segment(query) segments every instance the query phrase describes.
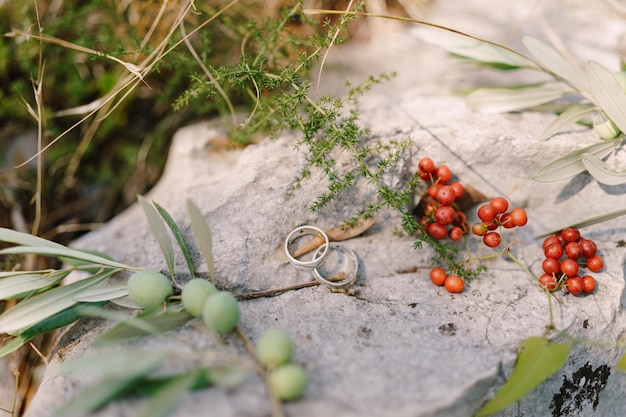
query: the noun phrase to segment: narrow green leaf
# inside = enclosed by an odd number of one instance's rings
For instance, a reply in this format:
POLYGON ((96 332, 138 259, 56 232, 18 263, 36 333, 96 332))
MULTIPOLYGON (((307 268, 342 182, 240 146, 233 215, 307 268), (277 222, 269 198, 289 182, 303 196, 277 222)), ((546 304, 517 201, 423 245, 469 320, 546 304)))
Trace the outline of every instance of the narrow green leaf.
POLYGON ((165 351, 144 350, 130 349, 107 349, 66 362, 59 367, 57 371, 59 375, 89 375, 97 379, 118 379, 127 375, 145 375, 161 367, 161 365, 171 354, 165 351))
POLYGON ((135 317, 120 323, 97 337, 92 344, 95 346, 101 346, 118 343, 126 342, 144 336, 151 334, 157 334, 178 327, 193 318, 179 305, 170 305, 166 313, 162 313, 162 308, 152 309, 139 314, 135 317))
POLYGON ((195 277, 193 265, 189 252, 189 251, 185 242, 182 234, 178 226, 174 220, 168 212, 161 206, 155 202, 153 203, 157 210, 164 220, 170 229, 176 240, 181 250, 187 264, 191 277, 195 277))
POLYGON ((590 174, 600 183, 608 185, 617 185, 626 183, 626 171, 618 171, 612 168, 598 157, 585 153, 582 156, 582 163, 590 174))
POLYGON ((15 275, 0 279, 0 299, 16 299, 23 298, 36 292, 55 286, 68 275, 70 271, 59 271, 59 273, 51 273, 44 275, 37 273, 30 274, 26 273, 15 275))
POLYGON ((539 138, 539 140, 544 140, 549 138, 571 124, 575 123, 582 119, 587 115, 594 112, 594 108, 587 106, 577 106, 575 105, 570 107, 556 118, 542 133, 539 138))
POLYGON ((586 66, 586 72, 589 85, 597 104, 622 132, 626 132, 626 94, 619 83, 609 71, 596 62, 589 61, 586 66))
POLYGON ((212 236, 208 225, 199 208, 188 198, 186 201, 186 208, 190 221, 190 225, 195 238, 206 261, 211 282, 215 283, 214 270, 214 262, 212 244, 212 236))
POLYGON ((626 354, 624 354, 620 359, 616 365, 616 367, 619 371, 624 372, 626 372, 626 354))
POLYGON ((17 350, 23 346, 35 337, 35 335, 28 336, 22 335, 17 335, 17 336, 0 348, 0 358, 1 358, 17 350))
POLYGON ((125 283, 118 283, 118 284, 102 286, 103 287, 91 288, 84 291, 79 295, 73 298, 76 302, 93 302, 108 301, 128 295, 127 284, 125 283))
POLYGON ((586 170, 582 160, 582 155, 587 153, 595 156, 599 158, 603 158, 609 155, 621 142, 618 138, 613 140, 603 141, 576 150, 551 162, 532 174, 531 179, 540 182, 549 182, 561 180, 569 178, 586 170))
POLYGON ((508 67, 523 67, 536 69, 537 65, 531 60, 517 52, 503 46, 463 33, 445 28, 428 26, 424 26, 417 29, 413 32, 417 37, 431 44, 441 47, 449 52, 469 58, 481 62, 492 64, 502 64, 508 67))
POLYGON ((65 246, 39 237, 24 233, 5 228, 0 228, 0 241, 26 246, 44 247, 57 248, 65 248, 65 246))
POLYGON ((77 259, 94 264, 102 265, 107 267, 131 270, 136 270, 136 268, 92 254, 62 246, 57 248, 40 246, 16 246, 1 250, 0 254, 34 254, 44 256, 59 257, 72 258, 77 259))
POLYGON ((69 402, 54 411, 54 416, 63 417, 75 417, 88 415, 101 408, 110 402, 120 397, 132 389, 135 384, 138 377, 134 378, 117 379, 109 380, 104 380, 85 390, 78 395, 69 402))
POLYGON ((192 390, 201 370, 197 369, 163 382, 159 388, 150 396, 138 413, 138 417, 166 417, 178 406, 185 396, 192 390))
MULTIPOLYGON (((592 225, 602 223, 624 215, 626 215, 626 209, 619 210, 592 217, 588 219, 566 226, 567 227, 577 228, 578 229, 592 225)), ((545 237, 556 234, 566 227, 537 236, 535 239, 545 238, 545 237)))
POLYGON ((562 79, 580 91, 583 92, 587 91, 582 71, 577 68, 573 65, 555 49, 532 37, 523 37, 522 42, 531 54, 538 62, 542 67, 556 76, 562 79))
POLYGON ((561 97, 569 91, 566 90, 540 86, 539 87, 513 88, 480 88, 475 90, 466 97, 466 103, 470 109, 482 111, 486 113, 498 113, 514 111, 530 108, 553 101, 561 97))
POLYGON ((573 344, 554 344, 541 337, 534 337, 523 340, 520 344, 516 365, 510 377, 491 401, 475 415, 478 417, 490 415, 506 408, 517 401, 560 369, 567 359, 570 350, 573 344))
POLYGON ((174 255, 173 246, 169 235, 161 217, 153 206, 145 200, 144 196, 138 196, 138 200, 147 218, 149 225, 156 239, 163 254, 169 270, 170 276, 174 276, 174 255))
POLYGON ((6 333, 10 334, 19 332, 40 322, 51 316, 68 308, 77 303, 74 298, 78 296, 85 290, 92 287, 100 285, 104 282, 117 271, 113 270, 107 270, 90 277, 65 286, 57 287, 40 294, 34 296, 21 302, 4 313, 0 317, 0 333, 6 333))
MULTIPOLYGON (((0 358, 18 349, 27 343, 39 334, 43 334, 70 324, 85 316, 81 313, 78 308, 81 304, 78 304, 55 314, 28 328, 19 334, 8 343, 3 346, 0 350, 0 358)), ((98 305, 103 305, 106 303, 101 303, 98 305)))

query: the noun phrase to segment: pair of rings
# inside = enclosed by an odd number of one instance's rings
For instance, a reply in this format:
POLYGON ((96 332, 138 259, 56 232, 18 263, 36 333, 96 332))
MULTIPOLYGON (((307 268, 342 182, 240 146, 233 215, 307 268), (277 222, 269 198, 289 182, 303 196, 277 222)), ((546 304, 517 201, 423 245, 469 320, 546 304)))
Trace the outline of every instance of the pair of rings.
MULTIPOLYGON (((284 248, 289 263, 296 268, 302 270, 312 270, 313 277, 321 284, 336 288, 341 288, 349 286, 355 281, 358 270, 358 260, 356 254, 352 250, 339 245, 331 245, 327 234, 322 230, 316 227, 307 225, 294 228, 285 239, 284 248), (328 275, 324 276, 322 273, 333 274, 325 268, 325 262, 332 249, 343 253, 343 263, 347 263, 348 272, 342 272, 340 279, 333 279, 328 275), (311 250, 317 248, 313 254, 312 259, 308 260, 301 260, 297 259, 304 251, 299 248, 295 251, 291 253, 290 245, 299 238, 307 235, 313 235, 319 242, 310 242, 313 246, 311 250)), ((335 278, 339 275, 335 273, 335 278)))

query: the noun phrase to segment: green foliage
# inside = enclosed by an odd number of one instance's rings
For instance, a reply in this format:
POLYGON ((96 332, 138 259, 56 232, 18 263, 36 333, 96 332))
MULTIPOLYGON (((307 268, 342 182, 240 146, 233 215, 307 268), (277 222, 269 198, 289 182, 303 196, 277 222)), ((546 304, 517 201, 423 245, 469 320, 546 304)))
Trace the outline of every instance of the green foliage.
POLYGON ((504 385, 492 400, 476 414, 477 417, 486 416, 506 408, 520 399, 560 369, 567 359, 572 343, 563 344, 553 343, 542 337, 533 337, 524 340, 520 343, 517 361, 513 372, 504 385))

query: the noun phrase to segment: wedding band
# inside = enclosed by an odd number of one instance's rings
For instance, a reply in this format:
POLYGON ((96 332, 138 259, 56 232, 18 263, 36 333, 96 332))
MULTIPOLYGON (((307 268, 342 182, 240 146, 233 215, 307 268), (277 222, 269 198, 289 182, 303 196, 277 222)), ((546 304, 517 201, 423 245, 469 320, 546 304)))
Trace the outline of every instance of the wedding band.
POLYGON ((291 264, 298 269, 313 269, 319 266, 324 260, 328 254, 329 248, 329 239, 326 233, 322 230, 313 226, 300 226, 291 231, 285 240, 284 248, 289 262, 291 264), (295 258, 289 251, 289 245, 299 237, 305 235, 318 235, 322 237, 324 241, 323 245, 319 247, 313 256, 312 260, 306 261, 301 261, 295 258), (319 254, 321 248, 324 248, 322 253, 319 254))
MULTIPOLYGON (((358 270, 358 260, 354 251, 350 249, 338 245, 334 245, 333 248, 344 253, 351 263, 352 269, 345 279, 339 280, 329 280, 328 277, 323 277, 315 267, 313 270, 313 277, 321 284, 337 288, 342 288, 351 285, 355 281, 358 270)), ((326 244, 319 247, 313 256, 316 258, 318 252, 323 249, 325 252, 330 245, 326 244)))

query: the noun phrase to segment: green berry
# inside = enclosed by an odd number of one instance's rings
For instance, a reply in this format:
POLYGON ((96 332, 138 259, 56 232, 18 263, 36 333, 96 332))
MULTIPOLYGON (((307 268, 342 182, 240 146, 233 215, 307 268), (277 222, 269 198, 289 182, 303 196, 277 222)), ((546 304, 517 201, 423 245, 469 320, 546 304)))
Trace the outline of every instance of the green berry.
POLYGON ((181 298, 183 306, 189 314, 195 317, 201 317, 203 314, 204 305, 208 297, 218 292, 217 288, 208 280, 200 278, 194 278, 185 284, 182 290, 181 298))
POLYGON ((158 306, 164 302, 166 298, 173 294, 173 288, 169 279, 162 274, 154 271, 140 271, 135 273, 129 278, 127 286, 130 298, 139 306, 146 309, 158 306))
POLYGON ((269 329, 262 334, 257 343, 256 351, 259 362, 267 367, 274 367, 288 363, 291 359, 293 352, 293 343, 288 333, 281 329, 276 328, 274 329, 269 329))
POLYGON ((305 370, 299 365, 290 363, 290 364, 281 365, 272 372, 269 377, 269 381, 272 389, 275 394, 280 400, 287 401, 298 399, 303 394, 307 384, 307 376, 305 370))
POLYGON ((208 297, 204 304, 202 318, 206 325, 221 333, 231 332, 237 324, 240 314, 238 301, 233 295, 228 292, 218 292, 208 297))

